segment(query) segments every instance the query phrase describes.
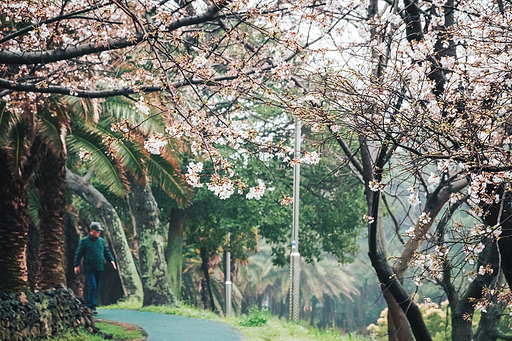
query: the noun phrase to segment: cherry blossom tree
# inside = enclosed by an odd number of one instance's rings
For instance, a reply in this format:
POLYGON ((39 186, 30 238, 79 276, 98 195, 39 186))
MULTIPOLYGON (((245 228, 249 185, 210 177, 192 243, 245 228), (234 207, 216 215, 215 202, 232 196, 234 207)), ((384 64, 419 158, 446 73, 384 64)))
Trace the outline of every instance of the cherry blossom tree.
MULTIPOLYGON (((472 339, 471 316, 476 308, 485 312, 492 299, 508 305, 507 295, 500 295, 500 285, 495 273, 502 272, 510 284, 509 206, 510 160, 510 99, 508 95, 510 80, 508 51, 510 30, 504 23, 510 19, 510 3, 500 2, 409 1, 382 2, 374 0, 353 13, 355 20, 348 21, 346 37, 357 34, 358 39, 348 40, 333 36, 332 44, 346 61, 344 69, 336 68, 336 60, 304 67, 302 85, 308 94, 306 102, 291 93, 280 104, 320 131, 324 129, 334 136, 366 186, 368 213, 370 258, 380 281, 396 328, 390 338, 411 339, 402 321, 406 317, 416 340, 430 340, 417 307, 402 285, 405 272, 413 263, 428 271, 428 277, 442 285, 450 301, 452 312, 453 340, 472 339), (411 184, 406 210, 414 225, 407 229, 405 247, 393 265, 388 259, 382 233, 382 193, 393 193, 402 182, 411 184), (454 288, 454 252, 452 245, 462 245, 465 253, 461 260, 478 263, 471 275, 477 277, 463 294, 454 288), (481 225, 471 227, 457 222, 448 231, 448 222, 460 200, 466 200, 468 213, 480 221, 481 225), (422 247, 427 239, 433 247, 426 255, 422 247), (399 307, 405 315, 400 316, 399 307)), ((399 232, 403 225, 396 224, 399 232)))
MULTIPOLYGON (((51 93, 90 98, 101 98, 123 95, 132 99, 137 110, 147 115, 151 106, 166 120, 166 133, 149 136, 144 146, 150 153, 158 153, 168 138, 186 137, 196 141, 194 150, 203 157, 214 159, 215 168, 209 188, 218 194, 231 193, 235 184, 250 191, 244 181, 231 180, 230 163, 212 146, 220 137, 229 136, 229 143, 236 145, 248 143, 259 144, 256 131, 250 127, 232 123, 231 118, 242 111, 241 101, 267 90, 266 83, 289 74, 294 58, 305 58, 305 52, 318 36, 306 34, 304 28, 318 27, 307 19, 318 15, 336 17, 344 14, 346 9, 333 7, 326 13, 323 4, 312 1, 297 2, 167 1, 93 1, 89 2, 71 1, 56 2, 43 0, 39 1, 5 1, 0 4, 2 35, 0 39, 0 95, 5 103, 3 111, 30 128, 36 111, 51 93), (152 91, 162 93, 156 98, 149 95, 152 91), (221 109, 220 102, 229 104, 221 109)), ((8 210, 13 216, 9 223, 0 226, 1 234, 20 241, 5 265, 19 280, 5 286, 8 290, 22 290, 25 274, 23 254, 28 214, 26 208, 21 215, 19 210, 8 210)), ((24 198, 32 167, 31 140, 25 140, 23 158, 12 170, 13 180, 6 180, 21 193, 16 198, 24 198)), ((8 155, 1 154, 2 163, 9 165, 8 155)), ((0 124, 14 126, 11 122, 2 117, 0 124)), ((27 199, 15 206, 20 209, 27 206, 27 199)), ((127 122, 127 130, 134 128, 133 123, 127 122)), ((321 32, 329 31, 329 27, 321 26, 321 32)), ((194 179, 195 174, 193 170, 189 178, 194 179)))
POLYGON ((218 142, 237 148, 255 146, 292 163, 317 158, 310 154, 293 160, 285 143, 273 144, 259 137, 257 129, 243 120, 253 101, 279 106, 319 131, 327 131, 335 139, 366 186, 368 213, 370 258, 381 283, 396 329, 390 336, 402 339, 431 340, 419 311, 402 282, 413 263, 428 271, 429 278, 442 284, 452 305, 453 340, 472 338, 470 318, 475 309, 486 310, 490 298, 508 305, 510 298, 501 291, 497 274, 502 272, 509 284, 512 279, 512 260, 509 183, 512 177, 510 154, 510 67, 509 63, 511 4, 503 1, 412 0, 323 3, 312 1, 248 2, 212 1, 168 2, 64 2, 59 4, 42 1, 2 3, 4 36, 0 38, 1 90, 10 111, 28 119, 43 97, 53 93, 92 98, 123 95, 132 98, 136 109, 149 116, 151 106, 166 120, 166 134, 148 137, 146 149, 157 154, 168 138, 190 138, 192 151, 199 158, 188 166, 188 184, 199 187, 205 185, 222 199, 236 191, 248 191, 254 197, 264 184, 250 185, 237 177, 228 158, 214 146, 218 142), (388 262, 382 230, 383 193, 392 194, 401 182, 412 186, 405 196, 413 227, 397 225, 398 234, 402 228, 407 240, 395 264, 388 262), (477 260, 476 283, 463 296, 453 290, 452 263, 454 252, 449 245, 463 245, 465 261, 477 260), (456 224, 448 231, 448 219, 463 199, 470 215, 481 221, 481 227, 456 224), (214 168, 207 182, 202 179, 203 159, 212 159, 214 168), (423 253, 426 239, 436 248, 436 253, 423 253), (410 330, 401 327, 406 318, 410 323, 410 330), (152 92, 162 92, 158 99, 147 95, 152 92), (447 238, 460 235, 455 244, 447 238), (314 45, 321 37, 325 45, 314 45))

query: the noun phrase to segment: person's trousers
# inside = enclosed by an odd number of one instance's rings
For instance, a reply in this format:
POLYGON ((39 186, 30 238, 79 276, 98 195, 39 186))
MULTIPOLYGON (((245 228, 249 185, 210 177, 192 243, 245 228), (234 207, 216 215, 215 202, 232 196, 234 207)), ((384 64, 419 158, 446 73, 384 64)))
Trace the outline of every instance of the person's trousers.
POLYGON ((102 274, 102 271, 85 271, 84 274, 87 281, 88 287, 88 295, 86 304, 91 310, 95 310, 96 308, 96 297, 98 293, 101 274, 102 274))

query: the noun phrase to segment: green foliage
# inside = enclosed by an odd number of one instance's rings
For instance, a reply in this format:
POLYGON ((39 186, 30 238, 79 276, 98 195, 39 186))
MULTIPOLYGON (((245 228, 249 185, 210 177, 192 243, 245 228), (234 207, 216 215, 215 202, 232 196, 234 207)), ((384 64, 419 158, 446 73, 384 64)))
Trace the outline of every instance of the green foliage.
POLYGON ((97 322, 95 325, 100 331, 106 334, 112 334, 114 339, 119 340, 142 340, 142 334, 140 330, 128 330, 121 326, 115 324, 102 322, 97 322))
POLYGON ((69 331, 58 335, 53 335, 49 338, 44 338, 39 340, 65 341, 102 341, 105 339, 99 335, 95 335, 85 331, 83 327, 80 327, 77 332, 73 331, 69 331))
MULTIPOLYGON (((428 329, 433 341, 446 341, 451 340, 451 321, 448 315, 449 311, 448 305, 448 301, 441 302, 441 307, 435 303, 425 304, 427 303, 422 303, 418 304, 427 328, 428 329)), ((373 324, 369 325, 368 329, 371 333, 373 338, 379 341, 383 341, 387 340, 388 326, 387 320, 388 308, 385 308, 381 313, 380 317, 377 321, 377 325, 373 324)))
POLYGON ((117 160, 107 154, 101 131, 94 127, 89 127, 83 122, 76 120, 72 120, 72 134, 68 134, 66 138, 66 142, 71 153, 78 154, 83 150, 87 151, 90 155, 94 168, 95 174, 108 186, 109 190, 119 196, 126 196, 127 182, 122 170, 122 166, 118 164, 117 160))
POLYGON ((127 189, 126 173, 130 174, 140 181, 145 182, 148 176, 154 184, 160 187, 181 206, 185 206, 191 201, 192 193, 184 178, 180 173, 179 166, 170 143, 161 155, 154 155, 147 152, 143 147, 145 138, 152 133, 161 133, 165 126, 161 116, 156 115, 146 118, 135 110, 132 103, 124 99, 111 98, 103 102, 101 106, 96 101, 69 99, 72 119, 72 134, 68 134, 67 141, 71 153, 77 155, 84 150, 90 154, 90 163, 95 172, 114 194, 125 197, 127 189), (129 125, 128 133, 124 134, 117 129, 112 129, 117 123, 125 128, 129 125), (94 112, 94 120, 87 119, 87 112, 94 112))
POLYGON ((162 188, 171 198, 175 199, 179 206, 182 207, 186 206, 192 201, 193 193, 185 182, 180 174, 180 170, 178 164, 174 161, 173 161, 169 155, 164 153, 163 155, 157 155, 151 154, 150 157, 146 159, 147 169, 148 174, 151 179, 153 184, 162 188))
POLYGON ((8 129, 11 121, 15 117, 7 107, 7 103, 3 100, 0 100, 0 145, 3 145, 7 136, 8 129))
POLYGON ((185 224, 185 232, 187 244, 196 248, 206 248, 208 255, 212 256, 222 247, 226 244, 228 231, 231 233, 231 251, 237 259, 247 259, 246 250, 255 250, 256 246, 256 235, 255 227, 257 226, 259 216, 256 202, 247 200, 240 195, 236 194, 225 200, 221 200, 210 191, 204 188, 200 188, 197 192, 194 198, 193 204, 189 209, 188 218, 185 224))
MULTIPOLYGON (((363 225, 362 217, 365 211, 365 204, 362 186, 351 176, 341 176, 331 171, 338 168, 336 161, 327 153, 317 165, 301 165, 300 211, 299 224, 300 228, 299 239, 299 246, 301 255, 309 264, 320 259, 323 252, 327 252, 337 257, 340 262, 351 260, 346 256, 357 252, 356 239, 359 230, 363 225)), ((259 216, 259 233, 273 246, 272 253, 275 265, 283 266, 289 262, 290 242, 292 215, 292 205, 285 207, 278 204, 282 194, 278 188, 279 186, 286 193, 292 193, 292 168, 287 166, 283 168, 279 161, 269 161, 268 165, 273 171, 274 178, 264 174, 264 166, 255 161, 248 164, 247 173, 258 174, 267 184, 267 188, 277 187, 274 191, 268 190, 263 198, 257 203, 256 211, 259 216)))
MULTIPOLYGON (((222 318, 212 312, 194 308, 181 303, 176 305, 171 307, 165 306, 150 306, 139 309, 141 311, 147 311, 182 316, 204 319, 226 323, 240 330, 244 335, 247 341, 266 341, 270 340, 289 341, 294 341, 298 340, 305 341, 372 341, 368 337, 360 335, 341 335, 339 331, 335 330, 321 330, 317 328, 312 328, 286 321, 280 320, 275 317, 269 316, 265 323, 254 326, 242 326, 240 317, 232 317, 222 318)), ((102 309, 122 309, 127 306, 135 307, 137 305, 132 302, 128 303, 122 302, 119 304, 99 308, 102 309)))
POLYGON ((249 310, 249 314, 242 314, 239 319, 239 325, 247 327, 253 327, 260 326, 267 323, 270 318, 270 314, 267 309, 259 310, 257 306, 252 306, 249 310))
POLYGON ((142 301, 135 297, 127 299, 125 298, 121 299, 114 304, 111 305, 98 307, 98 309, 119 309, 134 310, 138 310, 142 308, 142 301))

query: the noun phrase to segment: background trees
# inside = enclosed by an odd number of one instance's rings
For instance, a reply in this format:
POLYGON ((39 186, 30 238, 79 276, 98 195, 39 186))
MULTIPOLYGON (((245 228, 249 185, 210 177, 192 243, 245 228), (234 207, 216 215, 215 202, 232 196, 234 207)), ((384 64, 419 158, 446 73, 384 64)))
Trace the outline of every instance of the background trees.
MULTIPOLYGON (((1 289, 20 290, 25 286, 24 250, 29 218, 27 188, 40 160, 45 141, 37 132, 49 93, 95 98, 125 95, 134 103, 133 119, 127 116, 97 123, 94 147, 85 151, 103 159, 106 168, 97 167, 99 175, 107 168, 115 168, 109 183, 110 190, 126 196, 125 172, 133 175, 132 189, 142 186, 149 193, 145 176, 161 165, 172 140, 181 140, 173 149, 195 155, 173 168, 184 168, 190 187, 210 183, 207 188, 223 199, 240 190, 240 196, 259 196, 265 186, 269 199, 256 204, 231 200, 229 208, 215 207, 204 189, 198 190, 193 214, 170 228, 180 240, 183 225, 188 243, 199 248, 206 281, 209 276, 208 263, 224 244, 226 232, 250 232, 255 225, 273 246, 274 261, 285 264, 288 225, 287 210, 274 210, 272 205, 285 194, 288 165, 316 158, 307 152, 298 160, 290 160, 287 132, 265 129, 270 125, 288 125, 284 111, 296 116, 331 142, 321 147, 328 158, 318 167, 305 172, 301 243, 304 257, 312 263, 325 249, 341 258, 352 245, 361 203, 357 190, 346 194, 358 181, 341 176, 326 181, 324 173, 346 173, 346 164, 365 186, 369 254, 390 309, 389 338, 431 340, 408 283, 437 282, 450 302, 453 340, 473 338, 470 318, 477 308, 492 317, 498 303, 503 306, 511 302, 500 290, 511 277, 510 233, 510 91, 509 38, 510 4, 506 2, 400 1, 391 2, 372 0, 368 4, 299 2, 238 3, 229 1, 179 4, 164 1, 153 7, 138 3, 91 3, 3 2, 1 23, 4 34, 0 39, 1 93, 5 101, 0 123, 1 161, 5 176, 2 197, 5 219, 0 224, 0 245, 10 252, 0 260, 0 269, 13 274, 1 289), (261 158, 262 163, 237 167, 227 147, 261 158), (388 248, 389 227, 394 231, 398 249, 388 248), (115 160, 96 152, 104 148, 115 155, 115 160), (154 130, 149 127, 154 114, 161 119, 154 130), (275 170, 273 154, 286 163, 275 170), (262 105, 274 108, 263 114, 257 110, 262 105), (345 155, 345 159, 336 154, 333 142, 345 155), (262 217, 252 216, 255 209, 262 217), (333 229, 348 225, 350 229, 333 229)), ((156 209, 153 204, 151 227, 161 235, 156 209)), ((143 240, 156 243, 159 259, 163 259, 163 240, 143 240)), ((90 103, 91 116, 98 114, 99 101, 90 103)), ((167 260, 176 250, 180 247, 168 247, 167 260)), ((137 232, 141 219, 132 219, 137 232)))
MULTIPOLYGON (((319 76, 319 67, 309 76, 306 88, 312 101, 299 102, 293 93, 281 104, 312 125, 321 124, 338 139, 341 148, 365 181, 368 212, 370 257, 388 300, 390 316, 400 326, 406 316, 416 339, 431 339, 424 326, 420 312, 402 285, 405 271, 413 263, 430 275, 417 277, 418 285, 425 276, 440 283, 452 299, 453 340, 472 338, 472 331, 467 318, 482 306, 474 303, 484 301, 482 290, 500 288, 499 281, 492 283, 495 264, 507 273, 507 263, 491 256, 496 244, 504 248, 508 226, 508 197, 502 189, 507 188, 509 165, 508 123, 509 106, 506 65, 497 58, 502 52, 496 46, 506 47, 508 30, 497 23, 509 16, 509 9, 501 3, 447 2, 438 3, 407 1, 390 4, 370 0, 370 6, 359 13, 368 19, 351 22, 363 33, 358 44, 344 45, 342 40, 332 42, 344 53, 353 57, 342 70, 327 69, 319 76), (409 199, 405 207, 413 226, 409 228, 397 219, 397 230, 407 234, 404 247, 394 264, 388 261, 382 230, 382 196, 384 192, 409 199), (467 203, 469 213, 484 223, 468 234, 464 224, 456 221, 452 231, 450 219, 460 199, 467 203), (473 260, 477 263, 478 277, 467 288, 455 289, 454 269, 467 260, 472 264, 473 260), (493 36, 492 42, 480 39, 482 31, 493 36), (407 315, 400 317, 396 302, 407 315), (428 240, 430 248, 423 250, 422 243, 428 240), (346 134, 342 127, 348 127, 353 134, 346 134), (490 254, 481 254, 484 245, 490 254), (492 15, 492 10, 499 14, 499 19, 492 15), (459 257, 459 251, 465 251, 464 257, 459 257), (413 209, 421 202, 420 211, 413 209)), ((406 340, 411 337, 405 334, 395 336, 406 340)))

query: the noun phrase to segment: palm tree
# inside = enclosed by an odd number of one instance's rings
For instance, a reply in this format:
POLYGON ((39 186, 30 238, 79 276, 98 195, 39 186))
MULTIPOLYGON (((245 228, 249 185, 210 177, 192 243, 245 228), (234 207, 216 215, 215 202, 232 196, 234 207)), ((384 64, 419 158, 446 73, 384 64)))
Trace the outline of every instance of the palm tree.
POLYGON ((38 166, 45 167, 51 165, 51 175, 55 177, 51 180, 40 183, 44 199, 40 202, 47 207, 39 214, 43 229, 41 236, 45 242, 43 248, 42 269, 47 271, 39 278, 45 278, 44 287, 62 282, 62 268, 59 263, 62 258, 62 211, 64 206, 61 200, 63 191, 62 170, 57 170, 63 163, 62 146, 61 133, 65 126, 66 118, 62 111, 55 111, 50 115, 52 99, 39 106, 36 114, 30 113, 13 114, 7 108, 7 102, 0 102, 0 167, 2 174, 0 182, 0 213, 2 217, 0 224, 0 247, 2 251, 0 258, 0 271, 5 276, 0 285, 0 291, 18 292, 27 290, 27 275, 26 258, 27 236, 30 219, 28 190, 31 177, 38 166), (46 162, 49 157, 54 158, 46 162))
MULTIPOLYGON (((324 304, 326 297, 332 300, 339 299, 343 296, 351 300, 353 295, 358 295, 359 293, 353 283, 353 278, 342 269, 336 260, 326 254, 323 260, 309 264, 303 261, 301 265, 301 278, 300 285, 301 299, 305 311, 314 309, 313 302, 319 302, 324 304)), ((289 278, 289 267, 277 267, 272 264, 272 258, 270 254, 270 246, 260 243, 258 252, 249 257, 249 265, 241 275, 247 283, 243 292, 243 296, 248 305, 261 303, 264 300, 268 299, 271 306, 280 306, 287 295, 290 287, 289 278)))
POLYGON ((42 290, 47 290, 64 283, 64 272, 62 262, 64 251, 63 247, 64 239, 64 224, 63 219, 66 208, 66 170, 65 166, 66 160, 66 151, 64 139, 68 119, 64 109, 58 102, 49 100, 50 106, 44 110, 40 116, 39 123, 41 127, 40 136, 43 141, 39 152, 41 160, 36 171, 35 184, 39 193, 39 225, 39 253, 38 251, 40 269, 37 279, 37 289, 42 290))
MULTIPOLYGON (((190 200, 191 192, 180 172, 170 147, 160 155, 150 154, 142 147, 145 139, 150 132, 161 132, 164 128, 163 122, 157 117, 147 119, 134 110, 132 103, 117 99, 107 101, 102 104, 98 122, 93 125, 77 121, 68 140, 70 149, 78 153, 81 149, 89 152, 97 175, 118 195, 127 196, 135 232, 144 294, 143 305, 158 304, 170 304, 175 300, 167 272, 163 239, 163 231, 159 218, 159 211, 149 184, 149 178, 156 185, 161 186, 168 195, 172 197, 181 205, 185 205, 190 200), (125 138, 121 132, 110 130, 112 125, 129 118, 139 126, 130 132, 130 138, 125 138), (111 138, 106 146, 104 136, 111 138), (107 150, 112 157, 105 154, 107 150)), ((83 107, 83 101, 75 101, 75 107, 83 107)))
POLYGON ((22 117, 12 114, 6 107, 6 102, 0 102, 0 175, 0 217, 0 247, 2 251, 0 255, 0 273, 4 274, 0 285, 0 291, 14 292, 25 291, 27 287, 27 279, 26 256, 25 252, 29 220, 28 190, 30 177, 37 161, 36 156, 37 152, 33 149, 37 149, 40 142, 35 140, 30 124, 22 117))

